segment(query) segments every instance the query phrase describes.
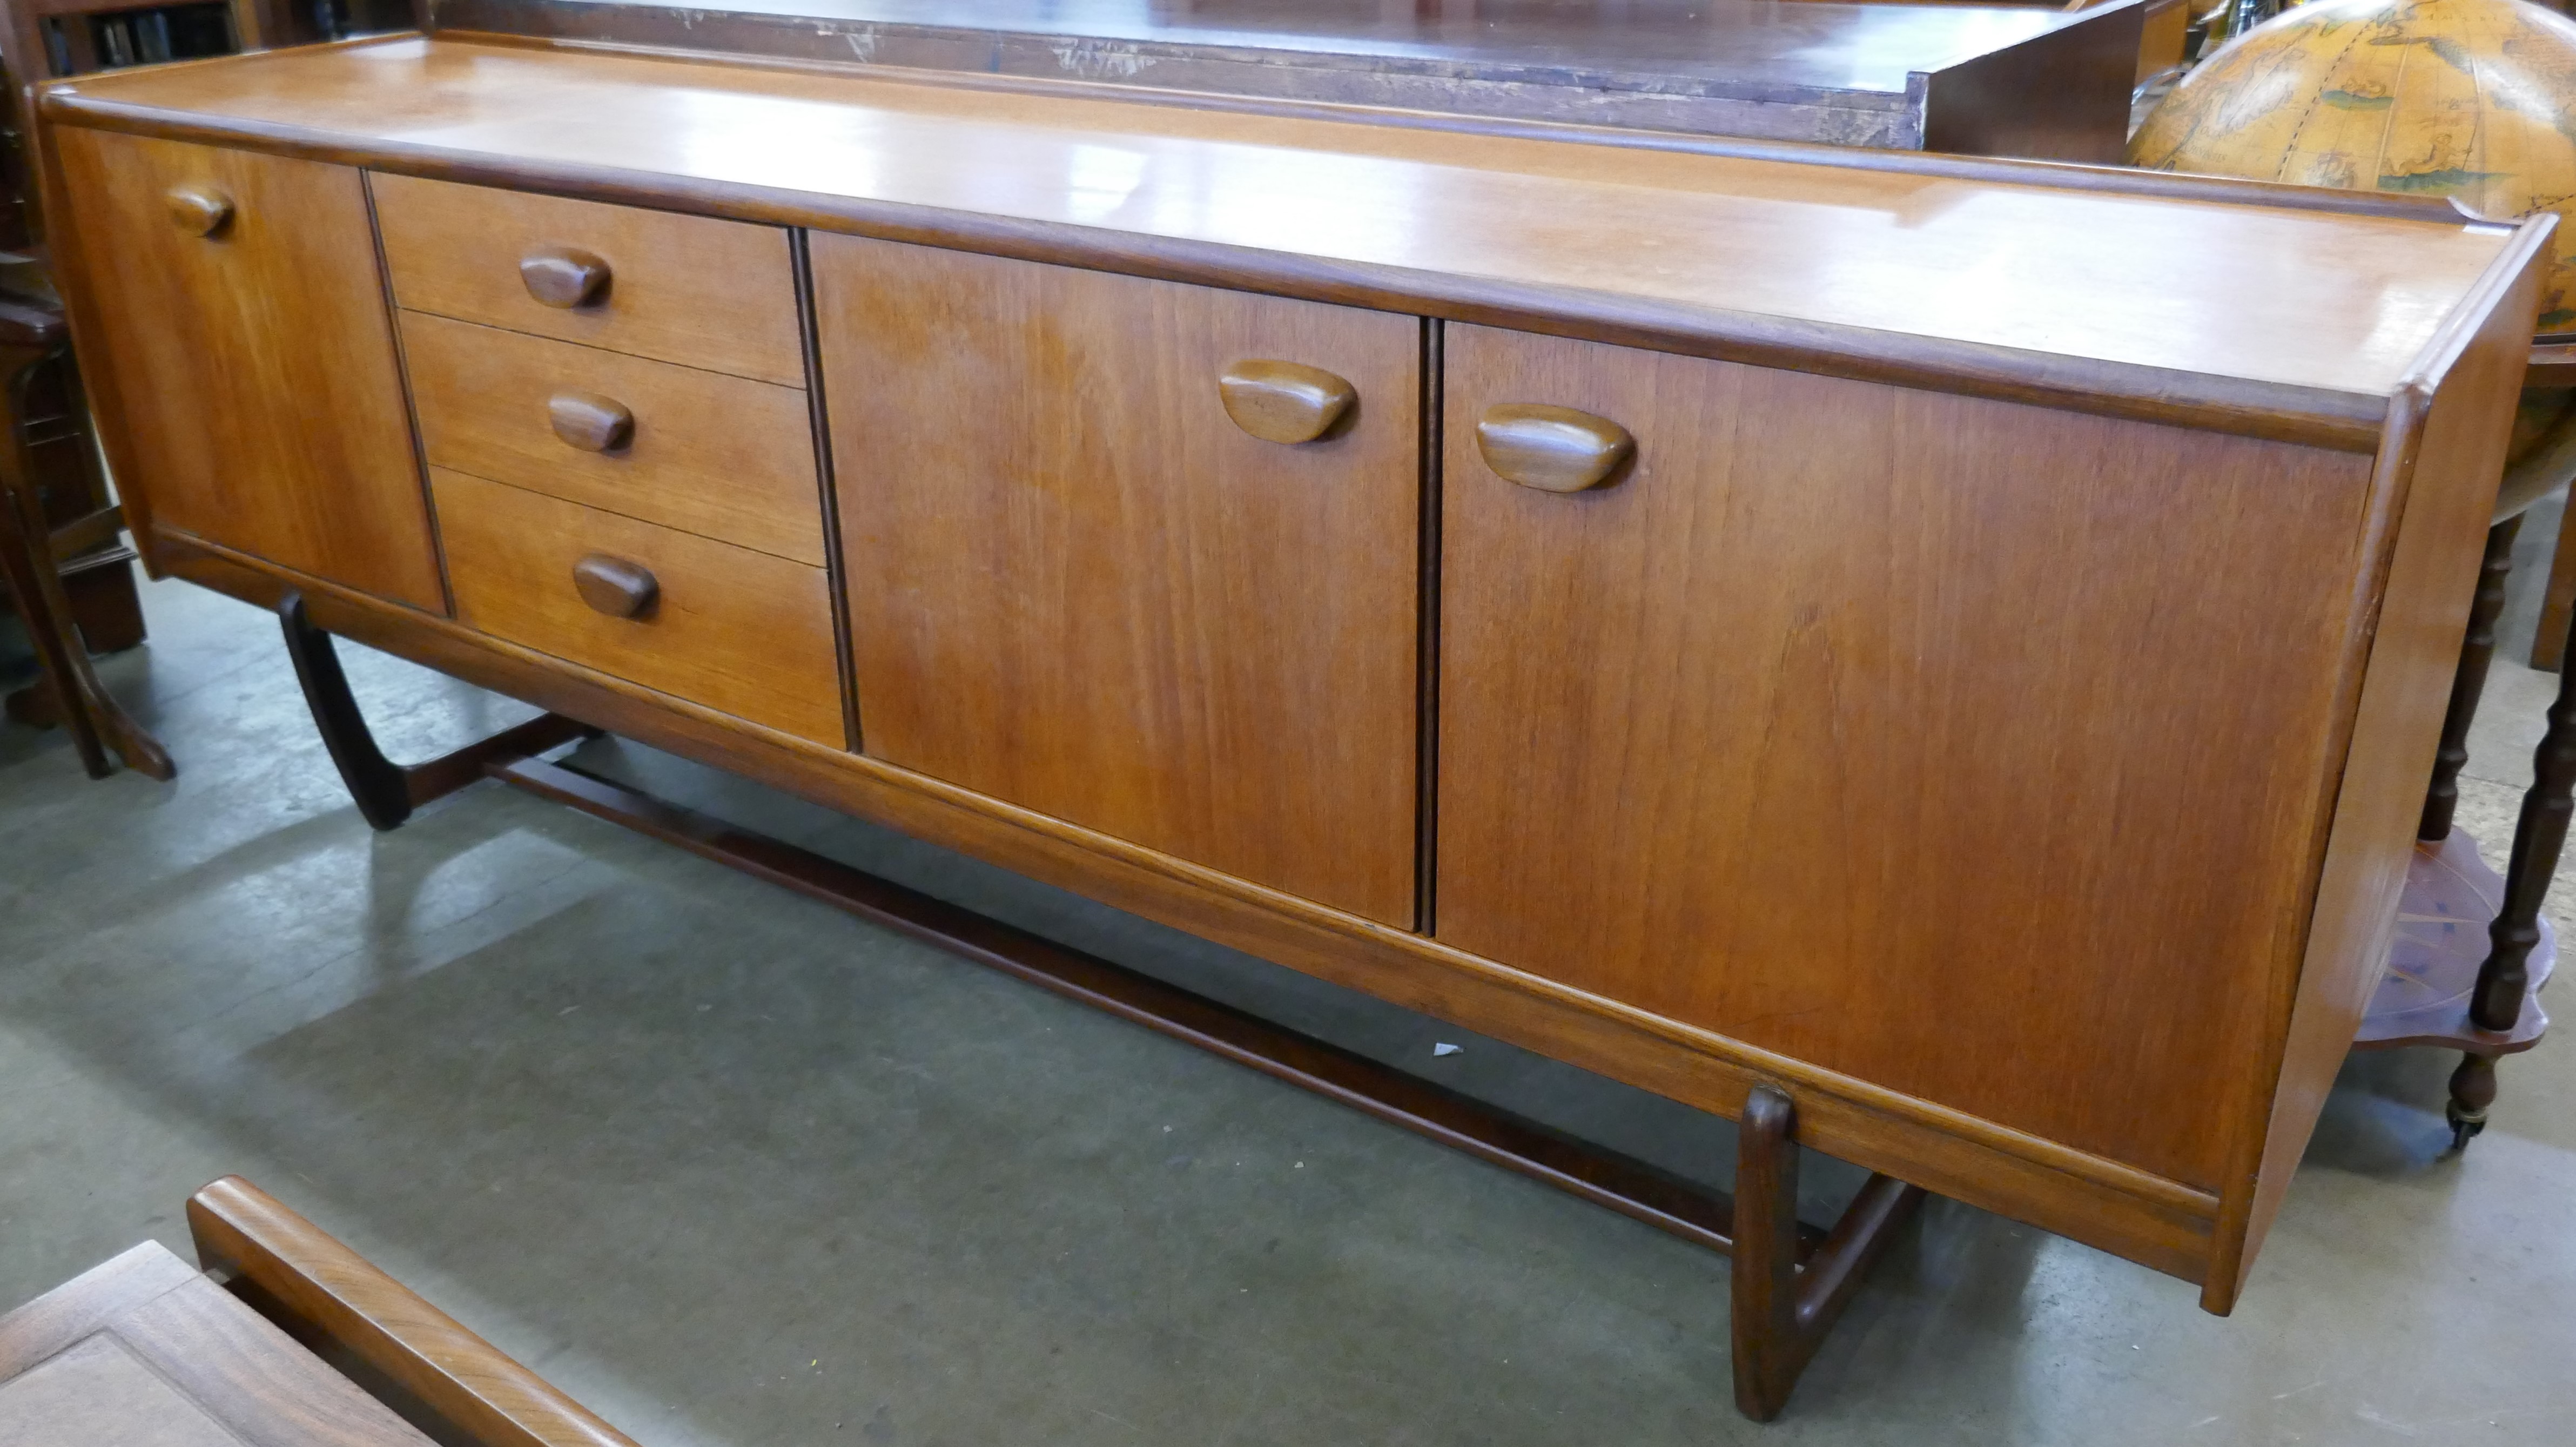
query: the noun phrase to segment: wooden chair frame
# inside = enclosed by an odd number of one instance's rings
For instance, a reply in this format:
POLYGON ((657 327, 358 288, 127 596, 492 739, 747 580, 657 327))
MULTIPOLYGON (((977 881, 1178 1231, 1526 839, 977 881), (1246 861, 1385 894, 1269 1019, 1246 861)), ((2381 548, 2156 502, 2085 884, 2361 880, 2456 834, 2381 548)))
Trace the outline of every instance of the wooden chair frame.
POLYGON ((227 1176, 200 1190, 186 1205, 188 1224, 202 1267, 248 1305, 446 1447, 637 1447, 629 1438, 339 1242, 243 1179, 227 1176))

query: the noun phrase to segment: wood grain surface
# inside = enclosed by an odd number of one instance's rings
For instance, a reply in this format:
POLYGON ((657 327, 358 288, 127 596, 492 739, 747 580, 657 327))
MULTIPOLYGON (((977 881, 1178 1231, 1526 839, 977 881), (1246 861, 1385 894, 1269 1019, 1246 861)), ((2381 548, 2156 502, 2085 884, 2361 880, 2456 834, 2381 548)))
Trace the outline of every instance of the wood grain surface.
POLYGON ((446 607, 359 175, 346 167, 84 131, 64 131, 56 141, 77 244, 91 246, 80 355, 93 386, 113 393, 119 425, 103 433, 124 491, 148 496, 151 516, 264 557, 430 611, 446 607), (166 197, 178 188, 217 192, 230 204, 229 218, 207 235, 173 223, 166 197))
POLYGON ((1419 322, 1404 318, 843 237, 815 236, 812 266, 842 523, 862 738, 870 755, 1382 922, 1409 925, 1413 909, 1419 322), (1347 378, 1358 398, 1335 435, 1294 446, 1255 439, 1227 417, 1219 379, 1243 358, 1290 360, 1347 378))
POLYGON ((459 618, 470 626, 801 737, 838 746, 844 735, 828 590, 824 570, 441 468, 431 472, 459 618), (608 616, 590 606, 576 583, 576 568, 595 553, 642 567, 656 580, 658 600, 638 618, 608 616))
POLYGON ((1447 333, 1438 935, 1446 942, 1588 991, 2203 1187, 2216 1185, 2224 1139, 2210 1128, 2231 1063, 2260 1048, 2263 992, 2296 969, 2325 760, 2370 469, 2365 458, 1453 325, 1447 333), (1571 406, 1615 420, 1636 436, 1634 470, 1608 487, 1569 496, 1537 492, 1494 476, 1471 440, 1487 406, 1525 401, 1571 406))
POLYGON ((802 386, 803 365, 786 233, 780 228, 379 173, 370 177, 388 266, 400 306, 789 386, 802 386), (529 256, 567 251, 607 264, 609 275, 595 302, 565 308, 538 299, 520 271, 529 256))
POLYGON ((405 359, 428 462, 819 567, 825 562, 818 482, 805 393, 790 388, 407 311, 401 317, 405 359), (632 414, 631 436, 624 446, 601 451, 569 444, 556 430, 549 404, 557 395, 576 392, 612 400, 632 414))
POLYGON ((146 1242, 0 1319, 0 1439, 16 1447, 119 1447, 129 1443, 168 1447, 432 1447, 428 1439, 242 1303, 155 1243, 146 1242))
POLYGON ((235 1289, 299 1337, 322 1342, 382 1376, 472 1443, 495 1447, 636 1447, 632 1440, 333 1238, 240 1177, 224 1177, 201 1189, 187 1204, 188 1224, 202 1264, 231 1277, 235 1289))
POLYGON ((661 202, 1280 291, 1480 321, 1632 332, 1745 359, 1809 356, 1813 367, 2049 398, 2070 407, 2218 417, 2370 446, 2388 389, 2505 244, 2487 228, 1919 175, 986 91, 639 56, 404 40, 82 81, 46 92, 46 113, 91 124, 207 127, 267 144, 315 146, 404 170, 471 172, 633 198, 651 176, 661 202), (2177 287, 2170 257, 2231 257, 2177 287))
POLYGON ((2311 786, 2320 812, 2330 808, 2331 834, 2313 868, 2313 923, 2301 971, 2274 984, 2264 1001, 2266 1046, 2242 1080, 2252 1105, 2230 1112, 2244 1127, 2230 1142, 2232 1169, 2219 1258, 2204 1291, 2203 1303, 2216 1312, 2230 1308, 2271 1225, 2383 970, 2471 606, 2526 364, 2546 237, 2525 238, 2468 324, 2454 324, 2428 353, 2391 417, 2367 529, 2358 541, 2362 561, 2341 686, 2348 703, 2333 752, 2342 767, 2311 786))

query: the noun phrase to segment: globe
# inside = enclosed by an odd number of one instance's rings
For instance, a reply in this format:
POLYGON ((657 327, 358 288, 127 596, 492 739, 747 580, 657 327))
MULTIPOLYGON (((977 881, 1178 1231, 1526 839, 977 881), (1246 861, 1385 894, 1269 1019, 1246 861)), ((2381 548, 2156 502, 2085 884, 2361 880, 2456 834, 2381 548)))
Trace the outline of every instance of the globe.
POLYGON ((2508 220, 2546 209, 2561 213, 2551 268, 2541 281, 2539 332, 2576 330, 2576 116, 2576 21, 2522 0, 2323 0, 2279 16, 2227 44, 2182 80, 2133 137, 2129 159, 2134 166, 2343 188, 2425 193, 2452 197, 2484 219, 2508 220))

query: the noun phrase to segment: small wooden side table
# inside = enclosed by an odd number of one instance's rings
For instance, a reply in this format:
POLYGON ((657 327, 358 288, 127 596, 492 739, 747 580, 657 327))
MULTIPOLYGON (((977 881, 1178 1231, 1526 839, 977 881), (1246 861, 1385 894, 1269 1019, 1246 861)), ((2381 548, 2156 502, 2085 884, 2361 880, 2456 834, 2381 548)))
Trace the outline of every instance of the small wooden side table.
POLYGON ((13 1447, 498 1447, 635 1447, 633 1442, 246 1181, 226 1177, 191 1199, 187 1216, 204 1271, 147 1241, 0 1319, 0 1442, 13 1447))

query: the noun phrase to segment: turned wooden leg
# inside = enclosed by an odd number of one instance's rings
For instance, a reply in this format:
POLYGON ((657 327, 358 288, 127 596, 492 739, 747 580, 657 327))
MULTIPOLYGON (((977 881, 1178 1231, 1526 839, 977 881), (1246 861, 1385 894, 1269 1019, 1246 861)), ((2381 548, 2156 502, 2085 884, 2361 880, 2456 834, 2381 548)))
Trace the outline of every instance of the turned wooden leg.
POLYGON ((2523 801, 2511 849, 2501 904, 2490 928, 2490 953, 2482 963, 2471 1002, 2470 1019, 2479 1029, 2504 1032, 2515 1027, 2528 989, 2528 956, 2540 939, 2540 913, 2556 871, 2576 802, 2576 675, 2562 664, 2558 690, 2549 710, 2544 735, 2534 754, 2534 782, 2523 801))
POLYGON ((2497 1095, 2496 1057, 2468 1052, 2450 1079, 2446 1117, 2453 1131, 2453 1150, 2464 1149, 2469 1140, 2484 1129, 2488 1110, 2497 1095))
POLYGON ((2512 550, 2522 520, 2520 514, 2491 528, 2443 727, 2435 767, 2418 830, 2418 840, 2438 842, 2449 836, 2458 797, 2457 779, 2468 758, 2468 739, 2491 664, 2497 621, 2505 605, 2512 550))
POLYGON ((2571 618, 2576 618, 2576 504, 2563 510, 2542 609, 2529 660, 2531 668, 2547 671, 2559 669, 2569 639, 2571 618))
POLYGON ((348 684, 330 635, 312 622, 307 603, 299 590, 287 590, 277 608, 288 653, 319 733, 362 817, 380 833, 401 826, 416 808, 485 776, 488 767, 530 757, 562 743, 596 735, 599 731, 551 712, 431 761, 409 767, 393 764, 381 751, 348 684))
POLYGON ((1794 1105, 1783 1091, 1765 1084, 1752 1090, 1739 1125, 1731 1287, 1732 1348, 1736 1402, 1742 1414, 1756 1421, 1770 1421, 1781 1412, 1794 1385, 1869 1268, 1892 1241, 1895 1231, 1925 1200, 1925 1191, 1884 1175, 1873 1175, 1828 1235, 1801 1264, 1797 1215, 1798 1153, 1794 1105))

